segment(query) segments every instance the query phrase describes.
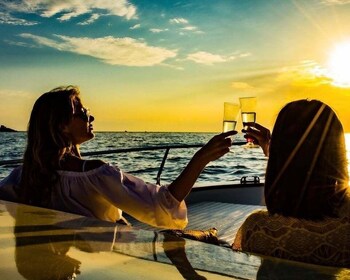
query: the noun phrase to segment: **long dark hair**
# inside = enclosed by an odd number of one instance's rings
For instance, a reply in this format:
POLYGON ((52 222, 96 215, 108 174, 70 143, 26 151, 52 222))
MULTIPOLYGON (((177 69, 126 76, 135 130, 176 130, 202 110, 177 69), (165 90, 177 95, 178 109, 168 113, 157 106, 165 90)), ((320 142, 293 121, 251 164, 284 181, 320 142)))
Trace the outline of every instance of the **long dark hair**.
POLYGON ((23 203, 46 207, 49 206, 52 186, 58 179, 58 175, 56 171, 63 156, 67 153, 74 153, 75 149, 71 142, 62 132, 63 126, 69 123, 73 116, 73 100, 79 99, 79 88, 72 86, 56 88, 40 96, 35 103, 32 110, 28 126, 27 137, 27 145, 24 157, 20 188, 20 198, 23 203))
POLYGON ((345 143, 344 133, 342 125, 335 113, 329 106, 317 100, 298 100, 288 104, 279 112, 273 131, 270 144, 270 150, 265 182, 265 201, 269 212, 306 219, 321 219, 326 216, 337 216, 337 211, 343 200, 348 184, 348 174, 345 143))

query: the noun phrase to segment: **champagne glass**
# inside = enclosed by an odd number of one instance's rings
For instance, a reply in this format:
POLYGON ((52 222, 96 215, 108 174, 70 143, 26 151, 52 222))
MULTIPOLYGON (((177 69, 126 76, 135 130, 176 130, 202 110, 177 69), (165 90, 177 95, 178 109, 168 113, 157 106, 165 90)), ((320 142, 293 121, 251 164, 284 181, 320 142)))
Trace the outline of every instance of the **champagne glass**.
POLYGON ((224 107, 223 126, 223 132, 232 131, 230 130, 235 130, 236 125, 240 108, 239 104, 227 102, 224 102, 224 107))
MULTIPOLYGON (((239 99, 241 107, 241 116, 244 129, 246 129, 246 123, 251 122, 256 122, 256 108, 257 98, 255 97, 243 97, 239 99)), ((249 138, 247 138, 247 142, 249 143, 253 143, 253 139, 249 138)))

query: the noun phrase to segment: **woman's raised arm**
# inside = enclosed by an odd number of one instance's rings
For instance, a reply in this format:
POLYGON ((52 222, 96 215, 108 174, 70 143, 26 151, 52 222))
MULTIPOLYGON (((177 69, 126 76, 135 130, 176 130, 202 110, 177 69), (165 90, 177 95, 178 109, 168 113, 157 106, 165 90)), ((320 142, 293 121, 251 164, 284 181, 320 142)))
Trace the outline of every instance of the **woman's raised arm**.
POLYGON ((205 145, 198 151, 195 154, 188 164, 179 176, 170 184, 168 188, 170 192, 178 201, 182 201, 188 194, 202 171, 208 163, 221 157, 227 153, 232 143, 231 139, 228 137, 238 133, 235 131, 227 131, 229 132, 222 133, 215 136, 205 145))

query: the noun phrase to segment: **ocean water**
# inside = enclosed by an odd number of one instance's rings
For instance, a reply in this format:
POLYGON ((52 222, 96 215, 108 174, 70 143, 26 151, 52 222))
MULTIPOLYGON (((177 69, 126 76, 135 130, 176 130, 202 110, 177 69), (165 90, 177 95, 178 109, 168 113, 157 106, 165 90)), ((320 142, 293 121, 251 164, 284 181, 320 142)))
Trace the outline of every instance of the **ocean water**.
MULTIPOLYGON (((196 186, 233 182, 238 182, 244 176, 259 176, 263 182, 267 159, 260 148, 245 148, 241 146, 232 146, 231 151, 220 159, 208 164, 197 181, 196 186)), ((113 149, 152 146, 190 144, 205 144, 215 133, 179 133, 133 132, 96 132, 95 139, 81 145, 81 152, 98 151, 113 149)), ((152 151, 134 152, 119 154, 111 154, 98 156, 86 157, 87 158, 98 158, 117 166, 123 170, 141 178, 148 182, 156 182, 157 173, 165 151, 163 150, 152 151)), ((161 184, 169 183, 175 179, 180 173, 193 155, 200 148, 192 148, 188 149, 170 149, 161 177, 161 184)), ((0 133, 0 160, 18 159, 22 158, 26 143, 26 135, 23 131, 16 133, 0 133)), ((15 165, 0 166, 0 180, 8 175, 15 165)), ((233 137, 233 141, 244 141, 244 138, 239 134, 233 137)))

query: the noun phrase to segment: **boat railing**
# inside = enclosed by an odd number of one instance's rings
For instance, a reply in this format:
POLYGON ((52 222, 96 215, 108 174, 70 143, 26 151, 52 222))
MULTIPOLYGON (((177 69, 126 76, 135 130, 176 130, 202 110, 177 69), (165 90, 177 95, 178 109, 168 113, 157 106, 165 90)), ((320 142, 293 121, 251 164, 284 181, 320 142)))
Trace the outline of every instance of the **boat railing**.
MULTIPOLYGON (((205 144, 183 144, 181 145, 162 145, 141 147, 127 148, 123 148, 103 150, 98 151, 84 152, 81 153, 82 156, 91 156, 111 154, 117 154, 124 153, 149 151, 160 150, 164 150, 164 154, 160 165, 157 174, 156 181, 159 185, 161 180, 161 175, 163 171, 165 163, 167 159, 170 149, 177 149, 200 148, 205 144)), ((21 164, 23 160, 21 159, 13 159, 9 160, 0 160, 0 166, 21 164)), ((233 145, 237 146, 241 146, 246 144, 246 142, 234 142, 233 145)))

